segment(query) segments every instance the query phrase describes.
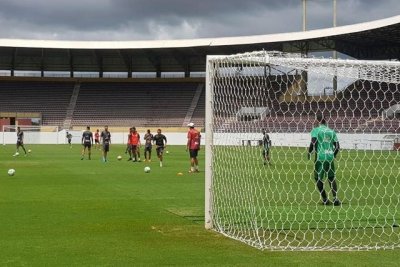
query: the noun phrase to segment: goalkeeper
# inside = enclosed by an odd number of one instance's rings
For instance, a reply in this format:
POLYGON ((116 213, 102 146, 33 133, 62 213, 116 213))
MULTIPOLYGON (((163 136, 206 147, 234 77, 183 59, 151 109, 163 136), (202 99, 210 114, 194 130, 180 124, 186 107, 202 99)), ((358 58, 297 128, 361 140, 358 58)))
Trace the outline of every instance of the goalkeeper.
POLYGON ((322 114, 318 114, 316 118, 319 125, 311 131, 311 141, 308 152, 308 159, 311 159, 311 154, 314 150, 316 152, 315 159, 315 168, 314 173, 316 184, 324 205, 328 205, 332 204, 329 200, 325 191, 323 181, 326 174, 333 194, 333 204, 340 207, 341 203, 337 196, 338 187, 336 181, 334 161, 340 149, 338 139, 336 133, 326 125, 326 121, 322 114))

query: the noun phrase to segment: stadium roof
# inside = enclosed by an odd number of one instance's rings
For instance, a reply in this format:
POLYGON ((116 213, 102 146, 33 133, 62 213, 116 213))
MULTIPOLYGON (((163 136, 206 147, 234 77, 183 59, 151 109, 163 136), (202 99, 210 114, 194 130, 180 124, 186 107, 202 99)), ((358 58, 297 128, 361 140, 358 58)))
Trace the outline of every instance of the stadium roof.
POLYGON ((130 41, 75 41, 41 40, 0 39, 0 70, 54 71, 111 72, 188 72, 205 71, 206 55, 221 55, 247 52, 261 49, 300 53, 334 50, 358 59, 400 59, 400 15, 384 19, 370 22, 351 25, 310 31, 264 35, 216 38, 209 38, 178 40, 130 41))

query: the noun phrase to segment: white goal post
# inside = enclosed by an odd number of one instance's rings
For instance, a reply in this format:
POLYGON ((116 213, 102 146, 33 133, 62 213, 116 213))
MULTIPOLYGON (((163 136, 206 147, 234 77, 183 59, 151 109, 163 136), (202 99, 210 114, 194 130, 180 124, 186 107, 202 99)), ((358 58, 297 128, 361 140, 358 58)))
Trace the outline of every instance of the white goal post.
POLYGON ((258 51, 249 53, 226 56, 208 56, 206 74, 206 134, 205 227, 260 249, 281 250, 363 250, 400 248, 400 156, 399 147, 387 141, 388 136, 397 136, 400 132, 400 120, 398 116, 381 116, 391 106, 400 104, 400 62, 329 59, 277 52, 258 51), (311 138, 311 132, 317 125, 316 114, 320 114, 325 118, 327 126, 337 133, 340 150, 335 160, 329 162, 329 168, 319 167, 320 160, 314 161, 314 154, 325 153, 314 149, 311 160, 307 159, 311 138), (273 147, 264 146, 262 130, 267 131, 273 147), (328 197, 324 197, 321 182, 328 197), (264 157, 267 152, 270 158, 264 157))
POLYGON ((65 133, 60 132, 58 126, 53 126, 49 125, 43 126, 30 126, 18 125, 20 126, 12 125, 3 125, 1 134, 2 136, 2 141, 3 145, 10 144, 16 144, 17 138, 17 126, 24 132, 24 144, 57 144, 64 143, 65 133))

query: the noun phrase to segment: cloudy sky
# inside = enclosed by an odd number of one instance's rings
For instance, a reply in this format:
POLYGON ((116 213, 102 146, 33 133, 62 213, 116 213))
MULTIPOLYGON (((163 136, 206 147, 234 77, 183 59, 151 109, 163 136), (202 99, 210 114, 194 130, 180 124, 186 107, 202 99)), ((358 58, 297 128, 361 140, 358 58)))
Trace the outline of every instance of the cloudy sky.
MULTIPOLYGON (((173 39, 236 36, 298 31, 302 30, 302 5, 301 0, 164 0, 70 0, 66 1, 58 0, 0 0, 0 38, 47 39, 60 40, 140 40, 173 39)), ((400 0, 337 0, 337 20, 338 26, 385 18, 400 14, 400 0)), ((332 0, 308 0, 307 8, 308 29, 331 27, 332 23, 332 0)))

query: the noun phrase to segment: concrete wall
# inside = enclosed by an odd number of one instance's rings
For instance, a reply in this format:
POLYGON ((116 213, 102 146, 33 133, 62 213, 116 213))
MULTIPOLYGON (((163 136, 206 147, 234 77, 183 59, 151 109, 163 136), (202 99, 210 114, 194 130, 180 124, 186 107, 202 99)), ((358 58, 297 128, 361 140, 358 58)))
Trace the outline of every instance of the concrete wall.
MULTIPOLYGON (((338 137, 341 148, 348 149, 387 150, 393 149, 393 141, 383 139, 389 134, 340 134, 339 132, 338 137)), ((311 139, 310 133, 270 133, 270 137, 273 146, 309 147, 311 139)), ((259 133, 216 133, 214 136, 214 144, 235 145, 240 145, 247 144, 249 140, 251 145, 257 145, 258 140, 262 140, 262 135, 259 133)))
MULTIPOLYGON (((27 144, 67 144, 66 131, 64 130, 59 132, 32 132, 24 131, 24 142, 27 144)), ((187 133, 168 133, 164 133, 167 138, 168 144, 173 145, 186 145, 187 139, 187 133)), ((112 144, 126 144, 127 140, 128 132, 111 132, 111 140, 112 144)), ((16 144, 16 132, 0 132, 0 139, 3 144, 16 144)), ((74 144, 81 144, 82 131, 68 131, 73 135, 72 142, 74 144)), ((143 143, 143 139, 144 133, 140 133, 141 135, 141 142, 143 143)), ((202 134, 202 141, 204 145, 204 134, 202 134)))
MULTIPOLYGON (((338 134, 338 136, 341 148, 346 149, 387 150, 393 149, 393 141, 383 139, 389 134, 338 134)), ((249 141, 252 146, 257 145, 258 141, 262 139, 261 133, 214 133, 214 145, 221 145, 247 145, 249 141)), ((273 146, 308 147, 311 139, 309 133, 271 133, 270 136, 273 146)), ((65 130, 58 132, 31 132, 25 131, 25 144, 66 144, 67 142, 65 130)), ((169 133, 165 133, 169 145, 186 145, 186 133, 169 133)), ((3 144, 16 144, 16 132, 0 132, 0 137, 3 144)), ((128 132, 111 132, 113 144, 126 144, 128 132)), ((72 142, 78 145, 81 141, 82 131, 69 131, 73 136, 72 142)), ((202 132, 202 145, 205 141, 205 134, 202 132)), ((142 139, 145 133, 140 133, 142 139)))

